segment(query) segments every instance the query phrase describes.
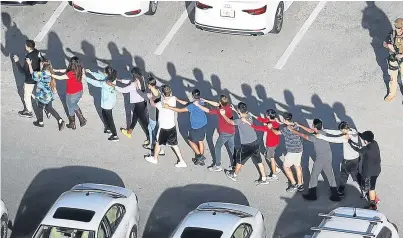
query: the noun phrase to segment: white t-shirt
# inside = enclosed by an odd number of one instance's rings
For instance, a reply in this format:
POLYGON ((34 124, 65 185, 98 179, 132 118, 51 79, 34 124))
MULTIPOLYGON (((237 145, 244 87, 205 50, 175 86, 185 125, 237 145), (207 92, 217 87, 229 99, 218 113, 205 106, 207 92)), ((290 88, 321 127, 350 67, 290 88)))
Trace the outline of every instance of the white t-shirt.
POLYGON ((156 106, 159 111, 158 119, 159 127, 163 129, 170 129, 174 127, 175 127, 175 112, 169 109, 163 108, 163 103, 166 103, 172 107, 176 107, 176 98, 177 97, 173 96, 168 99, 164 98, 162 101, 157 103, 156 106))

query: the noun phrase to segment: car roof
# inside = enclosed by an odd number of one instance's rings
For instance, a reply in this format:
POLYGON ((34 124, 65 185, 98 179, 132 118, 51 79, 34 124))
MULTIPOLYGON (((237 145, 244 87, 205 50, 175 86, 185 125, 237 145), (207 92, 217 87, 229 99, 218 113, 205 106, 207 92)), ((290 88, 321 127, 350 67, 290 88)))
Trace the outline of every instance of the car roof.
MULTIPOLYGON (((69 191, 63 193, 48 212, 41 224, 45 225, 63 227, 87 230, 97 230, 100 223, 108 208, 120 200, 120 199, 112 194, 108 194, 100 191, 106 191, 105 189, 111 190, 111 187, 118 188, 119 187, 90 184, 82 184, 74 187, 69 191), (67 208, 91 211, 95 212, 90 221, 87 222, 75 220, 61 219, 53 218, 58 208, 67 208), (95 189, 101 189, 98 191, 95 189)), ((126 195, 131 195, 127 191, 131 191, 123 188, 121 189, 127 190, 126 195)))
POLYGON ((379 212, 370 210, 357 208, 347 207, 340 207, 325 215, 337 215, 331 217, 329 216, 324 218, 322 222, 319 226, 319 228, 321 227, 333 229, 340 229, 340 232, 322 230, 311 237, 318 238, 336 238, 340 237, 347 238, 352 238, 363 237, 363 235, 357 234, 350 234, 341 230, 348 231, 366 233, 378 234, 382 227, 381 222, 386 222, 387 220, 385 216, 379 212), (377 220, 380 222, 372 222, 371 226, 371 218, 375 221, 377 220), (356 217, 353 217, 355 211, 356 217))

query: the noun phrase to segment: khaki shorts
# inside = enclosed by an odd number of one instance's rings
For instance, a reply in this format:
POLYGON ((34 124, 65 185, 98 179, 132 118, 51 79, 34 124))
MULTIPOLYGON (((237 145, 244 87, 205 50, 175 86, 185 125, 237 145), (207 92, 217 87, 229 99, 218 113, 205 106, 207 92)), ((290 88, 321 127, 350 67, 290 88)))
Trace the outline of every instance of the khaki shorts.
POLYGON ((288 168, 294 165, 295 166, 301 166, 301 164, 302 152, 298 153, 293 153, 287 152, 286 156, 285 154, 284 167, 288 168))

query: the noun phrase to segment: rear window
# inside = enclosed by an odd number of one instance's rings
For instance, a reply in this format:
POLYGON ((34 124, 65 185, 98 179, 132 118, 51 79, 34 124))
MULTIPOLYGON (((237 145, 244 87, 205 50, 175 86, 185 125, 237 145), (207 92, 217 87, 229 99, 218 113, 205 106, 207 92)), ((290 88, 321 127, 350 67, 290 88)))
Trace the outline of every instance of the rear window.
POLYGON ((94 211, 81 209, 71 208, 63 207, 61 207, 57 209, 53 216, 53 218, 58 219, 71 220, 83 222, 90 222, 92 219, 95 213, 94 211))
POLYGON ((219 230, 208 229, 204 228, 188 227, 187 228, 186 227, 181 235, 181 238, 207 238, 205 237, 212 238, 219 238, 222 236, 223 232, 219 230))

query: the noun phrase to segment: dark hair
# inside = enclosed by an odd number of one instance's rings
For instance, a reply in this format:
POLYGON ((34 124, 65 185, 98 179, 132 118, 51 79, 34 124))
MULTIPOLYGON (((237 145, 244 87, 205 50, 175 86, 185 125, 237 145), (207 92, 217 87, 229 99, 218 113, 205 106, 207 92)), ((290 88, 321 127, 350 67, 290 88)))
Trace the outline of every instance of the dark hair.
POLYGON ((156 87, 157 82, 155 78, 152 74, 149 74, 147 84, 154 87, 155 85, 156 87))
POLYGON ((117 71, 113 68, 111 66, 107 66, 105 69, 105 74, 107 75, 107 79, 105 80, 112 82, 114 82, 116 80, 117 76, 117 71))
POLYGON ((343 121, 339 123, 338 128, 340 130, 341 130, 348 129, 346 130, 350 129, 350 128, 347 122, 343 121))
POLYGON ((28 48, 33 49, 35 48, 35 42, 32 40, 26 40, 26 43, 25 43, 28 48))
POLYGON ((276 118, 277 114, 275 110, 273 109, 268 109, 266 112, 266 117, 268 117, 273 120, 274 119, 276 118))
POLYGON ((292 113, 286 112, 283 114, 283 118, 288 121, 291 121, 293 117, 292 113))
POLYGON ((83 70, 83 66, 82 66, 80 61, 78 57, 76 56, 72 56, 74 57, 70 58, 69 64, 66 70, 66 72, 68 72, 73 71, 78 81, 80 81, 82 80, 83 70))
POLYGON ((248 112, 247 105, 247 104, 243 102, 239 102, 237 106, 237 107, 241 114, 242 112, 243 114, 248 112))
POLYGON ((134 81, 135 79, 136 78, 142 78, 143 76, 142 72, 141 72, 140 68, 136 67, 134 67, 131 69, 131 73, 134 81))
POLYGON ((192 92, 192 95, 194 99, 200 99, 200 94, 201 94, 200 90, 196 89, 195 88, 192 92))
POLYGON ((322 130, 323 128, 323 124, 322 120, 316 118, 313 120, 313 124, 314 128, 316 128, 318 130, 322 130))
POLYGON ((359 136, 364 140, 371 143, 372 142, 374 141, 374 135, 372 131, 364 131, 363 133, 359 133, 359 136))
POLYGON ((225 95, 220 95, 219 97, 219 101, 222 106, 224 106, 228 105, 229 101, 229 98, 225 95))
POLYGON ((171 96, 172 90, 170 86, 168 85, 164 85, 161 87, 162 93, 163 93, 165 97, 171 96))

